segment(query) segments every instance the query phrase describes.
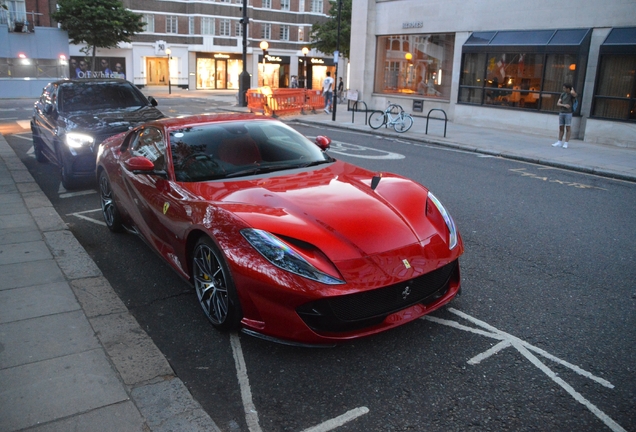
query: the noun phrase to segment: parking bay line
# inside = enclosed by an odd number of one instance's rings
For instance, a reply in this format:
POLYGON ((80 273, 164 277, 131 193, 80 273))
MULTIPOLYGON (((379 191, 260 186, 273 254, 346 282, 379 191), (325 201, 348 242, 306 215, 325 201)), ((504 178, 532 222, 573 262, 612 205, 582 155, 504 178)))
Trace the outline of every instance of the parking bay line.
MULTIPOLYGON (((259 422, 258 413, 252 399, 251 389, 249 383, 249 379, 247 375, 247 370, 241 346, 240 339, 236 333, 230 334, 230 340, 237 373, 244 410, 249 431, 252 432, 262 432, 259 422)), ((328 432, 369 412, 368 407, 361 407, 350 410, 339 416, 307 429, 302 432, 328 432)))
POLYGON ((422 318, 443 325, 493 338, 502 341, 485 352, 474 357, 467 362, 472 365, 477 364, 504 348, 512 346, 535 366, 561 387, 577 401, 587 408, 614 432, 627 432, 622 427, 579 393, 571 386, 545 365, 530 351, 534 352, 571 369, 579 374, 596 382, 610 389, 614 387, 611 383, 559 358, 516 337, 502 331, 488 324, 454 308, 449 308, 448 311, 475 324, 489 332, 462 325, 455 321, 428 316, 422 318))
POLYGON ((82 211, 80 212, 76 212, 67 214, 67 216, 74 216, 81 219, 97 224, 103 226, 107 226, 105 222, 104 221, 85 216, 83 215, 87 213, 101 212, 102 210, 103 209, 99 208, 98 209, 82 211))

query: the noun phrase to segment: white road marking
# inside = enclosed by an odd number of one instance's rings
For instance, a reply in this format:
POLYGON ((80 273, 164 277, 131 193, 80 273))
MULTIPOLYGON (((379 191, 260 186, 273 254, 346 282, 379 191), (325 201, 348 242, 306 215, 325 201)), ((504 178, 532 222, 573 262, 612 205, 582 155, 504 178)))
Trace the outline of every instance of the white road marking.
POLYGON ((29 129, 30 127, 30 120, 18 120, 16 123, 21 127, 24 129, 29 129))
POLYGON ((258 414, 252 399, 252 395, 243 354, 239 338, 236 333, 232 333, 230 337, 231 344, 241 393, 247 425, 250 432, 263 432, 259 424, 258 414))
POLYGON ((613 384, 586 371, 577 366, 560 359, 514 336, 504 332, 480 320, 453 308, 449 308, 448 311, 488 331, 486 331, 465 326, 454 321, 428 316, 423 318, 429 321, 499 340, 500 342, 488 350, 470 359, 468 364, 475 365, 488 358, 507 347, 512 346, 534 365, 560 386, 578 402, 582 404, 595 415, 614 432, 627 432, 623 428, 574 389, 555 373, 541 362, 530 350, 561 365, 569 368, 575 372, 600 384, 610 389, 614 388, 613 384))
POLYGON ((74 192, 60 194, 59 197, 62 198, 69 198, 73 197, 78 196, 93 194, 97 193, 97 191, 93 190, 86 190, 82 191, 74 192))
POLYGON ((101 208, 97 208, 99 209, 89 210, 78 212, 67 214, 67 216, 72 216, 94 223, 103 226, 107 226, 105 222, 104 221, 85 216, 83 215, 86 213, 102 212, 101 208))
POLYGON ((325 432, 330 431, 347 423, 369 412, 369 409, 366 407, 360 407, 351 410, 333 419, 327 421, 316 426, 304 430, 301 432, 325 432))
POLYGON ((29 140, 27 141, 32 141, 32 138, 30 133, 26 136, 22 136, 22 134, 13 134, 10 136, 15 137, 22 139, 29 140))
MULTIPOLYGON (((238 378, 247 425, 250 432, 262 432, 259 422, 258 413, 254 405, 245 362, 239 336, 235 333, 230 334, 230 340, 238 378)), ((330 431, 369 412, 368 407, 360 407, 349 411, 333 419, 331 419, 318 425, 304 430, 303 432, 325 432, 330 431)))
POLYGON ((406 157, 401 154, 372 148, 353 144, 335 141, 332 141, 331 146, 328 151, 334 153, 353 157, 376 160, 381 159, 385 160, 388 159, 394 160, 399 159, 403 159, 406 157))

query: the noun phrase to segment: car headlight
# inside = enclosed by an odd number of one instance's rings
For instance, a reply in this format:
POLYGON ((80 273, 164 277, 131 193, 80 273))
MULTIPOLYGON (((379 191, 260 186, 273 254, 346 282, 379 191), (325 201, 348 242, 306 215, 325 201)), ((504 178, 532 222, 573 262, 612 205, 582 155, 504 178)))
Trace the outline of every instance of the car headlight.
POLYGON ((86 147, 92 145, 95 139, 89 135, 78 133, 67 133, 65 137, 67 146, 71 148, 77 148, 86 147))
POLYGON ((454 222, 452 218, 440 201, 429 191, 428 193, 428 197, 430 200, 436 207, 442 216, 449 230, 449 249, 453 249, 457 245, 458 239, 457 231, 454 222))
POLYGON ((278 238, 271 233, 261 230, 248 228, 241 230, 241 233, 252 246, 272 264, 282 269, 309 279, 322 283, 330 285, 342 284, 346 283, 317 269, 301 256, 278 238))

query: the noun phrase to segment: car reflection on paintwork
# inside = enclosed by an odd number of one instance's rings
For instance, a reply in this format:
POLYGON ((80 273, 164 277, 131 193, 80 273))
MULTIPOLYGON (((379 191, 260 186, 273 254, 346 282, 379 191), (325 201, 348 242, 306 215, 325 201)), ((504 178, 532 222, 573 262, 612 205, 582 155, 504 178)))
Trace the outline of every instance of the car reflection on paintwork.
POLYGON ((165 117, 163 113, 156 108, 157 102, 153 97, 146 98, 132 83, 122 79, 75 79, 52 82, 45 87, 41 96, 35 103, 31 126, 35 156, 40 163, 50 161, 60 166, 61 180, 64 187, 70 189, 78 186, 82 179, 93 179, 94 173, 97 147, 104 139, 145 122, 165 117))

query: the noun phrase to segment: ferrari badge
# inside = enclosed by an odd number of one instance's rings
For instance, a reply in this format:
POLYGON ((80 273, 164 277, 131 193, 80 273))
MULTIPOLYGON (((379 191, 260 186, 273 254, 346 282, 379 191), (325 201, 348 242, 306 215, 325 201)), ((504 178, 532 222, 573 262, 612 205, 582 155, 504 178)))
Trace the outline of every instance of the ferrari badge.
POLYGON ((165 202, 163 206, 163 211, 164 215, 166 214, 170 206, 170 203, 169 202, 165 202))
POLYGON ((410 269, 411 267, 411 266, 407 259, 403 259, 403 263, 406 269, 410 269))

